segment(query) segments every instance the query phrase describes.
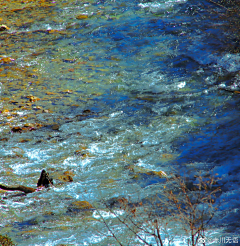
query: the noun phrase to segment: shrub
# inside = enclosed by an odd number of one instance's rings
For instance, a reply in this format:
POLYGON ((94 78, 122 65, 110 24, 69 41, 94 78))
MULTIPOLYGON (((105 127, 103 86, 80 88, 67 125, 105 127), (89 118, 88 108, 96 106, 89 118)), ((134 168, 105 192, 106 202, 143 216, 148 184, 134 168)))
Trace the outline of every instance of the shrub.
POLYGON ((15 244, 14 245, 12 241, 6 234, 5 236, 1 235, 0 236, 0 245, 3 246, 14 246, 15 244))
MULTIPOLYGON (((115 218, 118 224, 123 225, 129 233, 128 237, 132 236, 133 237, 144 245, 156 245, 163 246, 172 244, 174 240, 174 236, 171 230, 174 226, 183 235, 184 234, 188 239, 186 244, 188 245, 195 246, 199 244, 205 245, 204 239, 206 230, 209 226, 212 219, 216 211, 215 204, 216 194, 221 190, 217 185, 217 181, 214 177, 208 176, 202 177, 201 175, 194 178, 194 183, 185 178, 176 177, 171 179, 167 179, 163 190, 157 192, 156 196, 138 202, 132 203, 126 199, 115 199, 123 201, 118 203, 118 207, 125 211, 124 215, 120 215, 116 213, 113 206, 110 206, 108 202, 105 202, 105 207, 115 218)), ((105 219, 99 213, 101 218, 109 233, 119 245, 126 245, 120 240, 120 236, 114 231, 114 227, 105 219)))

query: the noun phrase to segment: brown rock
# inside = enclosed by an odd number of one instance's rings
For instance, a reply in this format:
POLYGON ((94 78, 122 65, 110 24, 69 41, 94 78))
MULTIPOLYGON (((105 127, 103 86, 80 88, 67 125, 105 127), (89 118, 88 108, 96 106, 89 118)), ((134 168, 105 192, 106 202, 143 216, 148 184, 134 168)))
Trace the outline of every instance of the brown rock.
POLYGON ((60 127, 58 124, 54 124, 52 127, 52 130, 59 130, 59 126, 60 127))
POLYGON ((31 103, 32 102, 39 101, 40 99, 34 96, 27 96, 27 97, 31 103))
POLYGON ((14 127, 10 130, 13 132, 16 132, 21 133, 22 132, 22 128, 20 127, 14 127))
POLYGON ((91 110, 87 109, 85 110, 83 110, 84 115, 85 114, 87 114, 91 113, 91 110))
POLYGON ((5 31, 11 29, 5 25, 0 25, 0 31, 5 31))
POLYGON ((76 201, 71 203, 67 210, 68 213, 72 213, 77 214, 75 213, 80 213, 84 212, 84 214, 89 214, 90 216, 94 208, 93 207, 89 202, 85 201, 76 201))
POLYGON ((60 175, 59 174, 58 179, 65 182, 72 182, 73 180, 73 178, 69 175, 63 174, 65 175, 60 175))
POLYGON ((42 170, 40 177, 37 184, 37 187, 42 186, 46 187, 46 188, 51 184, 53 184, 53 180, 45 170, 42 170))
POLYGON ((88 17, 88 15, 81 14, 77 16, 76 15, 76 19, 82 20, 83 19, 87 19, 88 17))
POLYGON ((89 202, 85 201, 78 201, 74 202, 70 205, 77 209, 84 210, 88 209, 92 209, 93 207, 89 202))
POLYGON ((127 199, 123 197, 112 197, 114 198, 109 199, 106 203, 107 206, 111 208, 116 207, 125 208, 128 204, 129 203, 127 199))

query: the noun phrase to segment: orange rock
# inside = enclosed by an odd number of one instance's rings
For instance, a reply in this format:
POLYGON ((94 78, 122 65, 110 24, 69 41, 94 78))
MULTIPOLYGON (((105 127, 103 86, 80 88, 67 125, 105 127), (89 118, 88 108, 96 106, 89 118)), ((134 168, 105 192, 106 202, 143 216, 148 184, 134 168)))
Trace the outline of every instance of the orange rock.
POLYGON ((58 179, 65 182, 72 182, 73 180, 73 178, 69 175, 60 175, 59 174, 58 179))
POLYGON ((64 175, 76 176, 75 175, 72 171, 67 171, 63 173, 65 174, 64 175))
POLYGON ((4 57, 0 59, 1 62, 5 64, 8 64, 13 62, 14 60, 15 62, 15 59, 8 57, 4 57))
POLYGON ((55 95, 57 93, 51 92, 46 92, 47 95, 55 95))
POLYGON ((73 180, 74 173, 71 171, 66 171, 62 174, 61 174, 58 172, 56 172, 52 174, 54 179, 57 179, 64 182, 72 182, 73 180))
POLYGON ((88 15, 83 14, 79 14, 81 15, 76 16, 76 19, 82 20, 83 19, 87 19, 88 17, 88 15))
POLYGON ((24 124, 24 127, 34 127, 34 124, 32 123, 28 123, 24 124))
POLYGON ((34 96, 27 96, 27 97, 31 103, 32 102, 39 101, 40 99, 34 96))
POLYGON ((9 110, 5 109, 3 110, 2 111, 3 114, 8 114, 9 112, 9 110))

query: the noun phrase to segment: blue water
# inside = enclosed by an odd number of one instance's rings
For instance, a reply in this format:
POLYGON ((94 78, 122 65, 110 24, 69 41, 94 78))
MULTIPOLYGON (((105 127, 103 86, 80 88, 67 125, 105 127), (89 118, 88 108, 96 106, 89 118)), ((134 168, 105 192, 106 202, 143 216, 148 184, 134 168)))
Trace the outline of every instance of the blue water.
MULTIPOLYGON (((1 48, 3 55, 13 57, 15 62, 8 64, 0 64, 2 79, 0 85, 1 105, 1 139, 8 139, 1 142, 0 163, 2 169, 0 183, 18 184, 34 187, 43 167, 53 174, 56 184, 49 190, 23 196, 14 196, 12 192, 1 193, 1 235, 6 233, 19 245, 98 245, 117 244, 113 239, 106 237, 109 232, 103 223, 99 223, 99 216, 96 211, 89 214, 69 214, 69 209, 75 201, 86 201, 97 206, 125 245, 130 232, 100 205, 100 201, 123 196, 134 203, 147 201, 165 186, 165 178, 148 173, 163 171, 170 177, 173 172, 196 183, 195 175, 216 175, 221 191, 217 195, 214 206, 218 208, 206 233, 209 239, 225 237, 239 237, 239 230, 239 130, 239 94, 221 88, 236 90, 240 88, 239 82, 240 56, 229 48, 234 42, 228 18, 223 18, 227 9, 207 1, 94 1, 86 2, 54 3, 54 7, 42 9, 45 18, 33 22, 24 20, 21 26, 12 14, 12 30, 3 33, 1 39, 7 43, 5 51, 1 48), (44 125, 32 131, 11 132, 11 127, 37 123, 44 125), (69 170, 75 174, 71 183, 65 183, 58 179, 58 175, 69 170), (40 99, 26 106, 29 94, 40 99), (75 18, 81 14, 87 14, 89 18, 75 18), (59 131, 52 128, 53 124, 59 124, 59 131), (28 110, 16 106, 24 103, 28 110), (82 156, 76 154, 80 149, 82 156)), ((187 245, 181 231, 172 245, 187 245)), ((179 229, 169 222, 170 235, 177 235, 179 229)), ((140 243, 135 239, 129 245, 140 243)), ((116 212, 122 215, 123 211, 119 208, 116 212)), ((212 243, 208 245, 220 245, 220 243, 212 243)), ((23 17, 29 16, 23 12, 23 17)))

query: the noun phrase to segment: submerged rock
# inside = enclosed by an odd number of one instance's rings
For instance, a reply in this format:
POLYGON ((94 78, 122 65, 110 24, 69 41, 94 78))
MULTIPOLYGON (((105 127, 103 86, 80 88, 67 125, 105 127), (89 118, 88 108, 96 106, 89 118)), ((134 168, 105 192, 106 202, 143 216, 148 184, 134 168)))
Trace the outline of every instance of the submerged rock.
POLYGON ((116 207, 121 208, 125 208, 129 203, 129 202, 126 198, 122 197, 114 197, 110 199, 105 202, 106 205, 110 208, 116 207))
POLYGON ((65 171, 64 173, 60 173, 57 171, 53 173, 52 174, 55 180, 56 179, 60 181, 67 182, 72 182, 73 180, 74 173, 71 171, 65 171))
POLYGON ((93 207, 89 202, 85 201, 74 201, 76 202, 72 202, 68 208, 67 212, 70 213, 74 213, 87 212, 91 212, 95 209, 93 207))

